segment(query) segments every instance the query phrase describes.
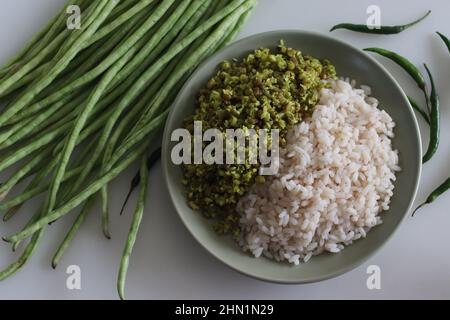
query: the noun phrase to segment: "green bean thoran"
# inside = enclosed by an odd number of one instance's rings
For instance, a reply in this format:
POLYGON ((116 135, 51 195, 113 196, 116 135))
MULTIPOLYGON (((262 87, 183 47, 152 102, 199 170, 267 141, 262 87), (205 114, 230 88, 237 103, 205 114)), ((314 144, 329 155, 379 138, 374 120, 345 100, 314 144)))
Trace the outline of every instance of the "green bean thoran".
POLYGON ((378 28, 374 27, 370 27, 366 24, 357 24, 345 23, 339 24, 331 28, 330 32, 339 29, 344 29, 356 32, 372 34, 384 35, 388 35, 397 34, 403 32, 403 31, 416 25, 425 19, 432 13, 430 9, 424 16, 417 20, 410 23, 404 25, 390 26, 381 26, 378 28))
POLYGON ((424 64, 426 70, 429 76, 431 84, 431 88, 430 99, 431 104, 430 127, 430 136, 428 148, 426 153, 423 157, 423 163, 425 163, 431 159, 436 152, 438 148, 439 144, 440 132, 440 102, 439 97, 435 83, 432 75, 427 65, 424 64))
MULTIPOLYGON (((309 114, 319 99, 319 90, 326 85, 321 80, 336 77, 335 68, 327 61, 320 61, 312 57, 303 55, 298 51, 287 47, 282 43, 275 51, 266 48, 255 51, 241 61, 225 61, 219 67, 217 72, 200 92, 197 108, 194 115, 186 119, 185 126, 192 133, 194 121, 202 121, 203 131, 213 128, 223 131, 230 128, 274 129, 280 129, 280 143, 284 141, 283 132, 309 114)), ((191 208, 200 210, 205 216, 216 219, 216 232, 236 234, 235 223, 238 217, 235 213, 235 206, 242 195, 257 181, 263 181, 263 177, 258 175, 258 165, 250 164, 247 158, 244 165, 231 164, 215 165, 193 165, 187 164, 183 166, 184 175, 183 182, 186 188, 188 203, 191 208)))

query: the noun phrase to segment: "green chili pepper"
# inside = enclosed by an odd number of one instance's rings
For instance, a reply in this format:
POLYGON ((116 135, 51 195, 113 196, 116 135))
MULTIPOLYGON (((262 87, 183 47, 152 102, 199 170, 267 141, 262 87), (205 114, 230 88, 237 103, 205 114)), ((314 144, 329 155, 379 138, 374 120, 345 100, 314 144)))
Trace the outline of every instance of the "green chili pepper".
POLYGON ((432 112, 431 111, 428 102, 427 88, 425 78, 421 71, 410 61, 406 58, 394 52, 385 49, 379 48, 367 48, 363 50, 366 51, 376 53, 384 57, 389 59, 394 62, 401 67, 411 76, 418 86, 422 91, 424 95, 426 100, 428 113, 432 112))
POLYGON ((439 32, 437 32, 437 33, 442 40, 443 40, 447 47, 450 52, 450 39, 449 39, 443 34, 439 32))
POLYGON ((416 110, 422 117, 427 123, 429 126, 430 124, 430 120, 428 114, 424 111, 422 107, 419 106, 419 105, 412 97, 408 96, 408 99, 410 103, 414 110, 416 110))
POLYGON ((424 206, 432 203, 439 197, 450 189, 450 178, 449 178, 432 192, 428 197, 425 202, 416 208, 412 215, 414 216, 417 211, 424 206))
POLYGON ((430 124, 430 139, 428 149, 426 153, 423 158, 423 163, 425 163, 431 159, 437 150, 439 145, 440 129, 440 103, 439 98, 433 77, 427 65, 424 64, 426 70, 429 76, 432 88, 430 96, 431 107, 430 124))
POLYGON ((366 51, 376 53, 391 60, 403 68, 416 82, 420 89, 425 90, 426 88, 426 83, 425 78, 418 68, 410 61, 406 58, 394 52, 385 49, 377 48, 367 48, 363 50, 366 51))
POLYGON ((331 32, 338 29, 346 29, 351 31, 364 33, 384 35, 397 34, 421 22, 431 14, 431 10, 429 10, 424 16, 417 20, 410 23, 404 25, 394 26, 382 26, 378 28, 371 28, 366 24, 357 24, 345 23, 339 24, 333 27, 330 31, 331 32))

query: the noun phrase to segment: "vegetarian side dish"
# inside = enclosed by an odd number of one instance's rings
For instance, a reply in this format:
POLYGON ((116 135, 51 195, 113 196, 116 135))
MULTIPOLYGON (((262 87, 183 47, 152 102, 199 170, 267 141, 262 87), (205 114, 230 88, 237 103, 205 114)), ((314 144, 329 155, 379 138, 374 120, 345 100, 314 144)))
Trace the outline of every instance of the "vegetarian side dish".
POLYGON ((358 88, 353 80, 337 78, 335 69, 330 62, 303 55, 300 51, 286 47, 282 41, 276 52, 265 48, 256 50, 241 61, 224 61, 199 95, 197 108, 194 116, 186 120, 186 125, 201 120, 204 128, 217 128, 223 131, 229 128, 259 128, 280 130, 280 149, 277 174, 261 175, 258 165, 242 164, 183 165, 188 204, 216 221, 216 232, 231 233, 242 249, 257 257, 261 256, 298 265, 323 252, 337 253, 356 240, 366 236, 370 229, 382 223, 382 212, 388 210, 394 188, 395 172, 400 171, 398 152, 391 147, 395 124, 389 115, 379 108, 378 100, 371 96, 371 88, 363 85, 358 88))
MULTIPOLYGON (((226 61, 221 64, 216 75, 208 81, 207 85, 200 93, 198 100, 198 107, 194 116, 186 120, 187 128, 192 132, 193 121, 202 121, 203 130, 214 128, 224 132, 228 129, 280 129, 280 143, 284 145, 286 129, 298 123, 309 114, 319 99, 320 89, 326 85, 323 80, 336 77, 334 67, 327 61, 320 61, 312 57, 302 55, 299 51, 285 47, 282 42, 275 53, 267 49, 257 50, 241 61, 226 61)), ((204 214, 218 219, 217 231, 224 233, 232 232, 237 234, 236 223, 238 218, 234 212, 237 203, 255 182, 264 183, 264 177, 258 174, 259 165, 250 164, 247 157, 245 164, 203 165, 192 164, 184 166, 184 180, 188 193, 189 206, 194 209, 200 209, 204 214)))

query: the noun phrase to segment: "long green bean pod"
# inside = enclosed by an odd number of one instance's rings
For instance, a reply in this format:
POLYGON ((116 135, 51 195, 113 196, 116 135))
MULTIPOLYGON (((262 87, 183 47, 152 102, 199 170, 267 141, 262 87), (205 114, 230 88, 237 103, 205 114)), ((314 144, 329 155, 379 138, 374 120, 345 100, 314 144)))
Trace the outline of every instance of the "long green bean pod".
POLYGON ((12 75, 5 80, 0 83, 0 95, 3 96, 11 92, 10 88, 14 86, 14 84, 21 80, 26 74, 38 66, 45 58, 50 53, 63 42, 65 35, 61 34, 53 40, 48 47, 43 50, 33 59, 23 66, 22 66, 12 75))
MULTIPOLYGON (((74 90, 79 88, 95 79, 107 70, 114 63, 131 50, 139 50, 139 45, 137 43, 162 17, 176 0, 166 0, 161 2, 161 3, 157 8, 138 29, 130 36, 121 45, 96 67, 70 84, 59 90, 43 100, 30 106, 29 109, 35 109, 39 110, 39 107, 47 105, 56 101, 74 90)), ((0 127, 2 124, 2 116, 7 119, 3 120, 6 121, 19 111, 24 108, 12 107, 13 111, 6 110, 5 114, 0 115, 0 127)))
POLYGON ((73 240, 77 232, 85 220, 90 211, 95 200, 95 197, 91 197, 84 205, 74 222, 69 231, 66 235, 64 239, 59 246, 52 259, 52 266, 54 270, 59 263, 61 259, 73 240))
POLYGON ((95 34, 88 40, 84 46, 87 47, 91 45, 104 37, 112 32, 131 19, 140 12, 146 8, 156 0, 142 0, 137 2, 134 6, 120 16, 115 19, 109 24, 107 26, 103 27, 95 34))
POLYGON ((35 251, 39 242, 42 238, 44 234, 44 228, 35 233, 32 237, 26 248, 18 260, 18 261, 13 263, 4 270, 0 272, 0 281, 2 281, 16 273, 21 268, 26 264, 31 256, 35 251))
POLYGON ((48 44, 48 40, 52 38, 57 35, 55 33, 60 31, 63 29, 64 17, 65 11, 68 4, 82 5, 82 1, 72 1, 68 0, 66 4, 50 22, 39 32, 33 37, 25 47, 18 52, 14 58, 13 58, 1 69, 0 74, 5 73, 5 70, 9 70, 11 66, 12 66, 33 55, 33 53, 42 51, 43 47, 48 44))
POLYGON ((116 65, 111 68, 100 82, 96 89, 92 93, 86 106, 77 119, 71 132, 66 142, 60 158, 60 162, 50 187, 48 199, 49 199, 48 211, 51 211, 55 203, 60 184, 63 178, 69 161, 79 136, 92 110, 103 94, 104 91, 112 80, 112 79, 120 70, 130 58, 132 54, 131 50, 119 60, 116 65))
POLYGON ((45 77, 34 83, 29 90, 20 97, 17 100, 14 104, 5 110, 5 112, 0 115, 0 126, 4 124, 8 120, 16 113, 24 108, 44 89, 60 74, 81 49, 80 45, 90 38, 106 18, 115 6, 118 4, 119 0, 100 0, 108 2, 98 13, 95 20, 75 41, 72 47, 57 61, 55 63, 47 73, 45 77))
POLYGON ((144 155, 141 160, 140 174, 141 188, 138 200, 138 202, 130 229, 122 257, 119 270, 118 281, 117 286, 119 295, 122 300, 125 299, 125 286, 126 276, 128 268, 130 258, 137 236, 138 231, 142 220, 145 206, 145 202, 147 193, 148 181, 148 173, 147 160, 144 155))
POLYGON ((21 168, 4 183, 0 187, 0 202, 4 199, 15 185, 28 173, 38 164, 51 153, 51 148, 44 148, 44 150, 39 150, 34 154, 32 156, 28 163, 21 168))
MULTIPOLYGON (((142 144, 129 154, 113 168, 104 175, 91 183, 81 192, 77 195, 73 197, 65 204, 58 209, 43 217, 25 229, 9 237, 3 237, 4 240, 8 242, 14 242, 25 239, 45 227, 47 224, 57 220, 62 217, 85 201, 100 190, 102 186, 115 178, 125 169, 140 157, 150 145, 151 141, 149 141, 142 144)), ((159 122, 154 129, 159 128, 159 122)))

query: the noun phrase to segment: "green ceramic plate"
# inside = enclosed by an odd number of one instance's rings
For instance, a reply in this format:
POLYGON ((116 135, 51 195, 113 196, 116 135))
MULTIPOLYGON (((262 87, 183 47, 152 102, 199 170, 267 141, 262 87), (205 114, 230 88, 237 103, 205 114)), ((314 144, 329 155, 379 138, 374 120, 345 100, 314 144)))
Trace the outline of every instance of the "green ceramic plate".
POLYGON ((163 164, 168 189, 175 208, 183 222, 194 237, 206 250, 218 259, 235 270, 258 279, 282 283, 305 283, 323 280, 342 274, 360 265, 384 245, 395 232, 409 212, 417 192, 421 169, 421 141, 417 121, 404 93, 394 78, 375 60, 360 50, 333 38, 315 33, 291 30, 282 30, 259 34, 241 40, 220 51, 203 64, 193 75, 180 92, 174 104, 165 128, 163 148, 163 164), (219 63, 227 59, 242 58, 255 49, 262 47, 275 48, 281 39, 285 40, 287 46, 295 48, 306 54, 328 59, 335 65, 340 76, 349 77, 356 80, 360 84, 366 84, 372 87, 373 95, 379 99, 381 105, 391 116, 397 124, 394 147, 399 150, 402 170, 397 176, 396 186, 390 210, 383 214, 384 223, 371 231, 366 238, 356 242, 338 254, 324 254, 312 258, 308 263, 295 266, 276 262, 263 258, 256 259, 245 253, 229 238, 215 234, 208 220, 192 210, 186 204, 183 186, 181 184, 181 169, 172 163, 170 155, 174 143, 170 143, 170 135, 174 129, 181 128, 183 119, 194 112, 195 104, 195 97, 199 90, 214 73, 219 63))

